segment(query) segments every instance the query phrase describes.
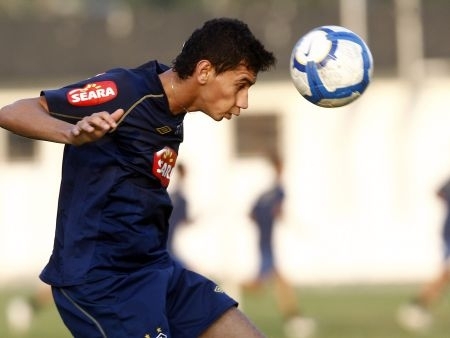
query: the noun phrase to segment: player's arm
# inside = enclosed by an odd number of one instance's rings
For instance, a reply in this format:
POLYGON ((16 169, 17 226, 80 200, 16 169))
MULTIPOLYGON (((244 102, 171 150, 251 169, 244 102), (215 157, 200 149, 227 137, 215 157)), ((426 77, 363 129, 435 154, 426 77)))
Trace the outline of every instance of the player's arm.
POLYGON ((51 116, 44 96, 35 98, 23 99, 15 102, 0 109, 0 127, 22 136, 35 139, 67 144, 79 145, 97 140, 117 127, 117 122, 125 112, 120 108, 111 114, 105 111, 92 114, 81 119, 75 125, 58 119, 51 116))

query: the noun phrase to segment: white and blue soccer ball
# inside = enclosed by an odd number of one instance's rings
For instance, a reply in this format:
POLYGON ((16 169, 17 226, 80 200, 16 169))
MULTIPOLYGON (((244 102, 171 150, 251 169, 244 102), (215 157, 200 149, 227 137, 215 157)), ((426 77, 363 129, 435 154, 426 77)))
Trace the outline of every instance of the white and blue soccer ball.
POLYGON ((290 72, 292 80, 296 88, 303 97, 314 104, 323 107, 339 107, 349 104, 361 96, 371 82, 373 71, 373 59, 369 48, 362 38, 350 30, 343 27, 330 25, 318 27, 312 30, 299 39, 293 48, 290 61, 290 72))

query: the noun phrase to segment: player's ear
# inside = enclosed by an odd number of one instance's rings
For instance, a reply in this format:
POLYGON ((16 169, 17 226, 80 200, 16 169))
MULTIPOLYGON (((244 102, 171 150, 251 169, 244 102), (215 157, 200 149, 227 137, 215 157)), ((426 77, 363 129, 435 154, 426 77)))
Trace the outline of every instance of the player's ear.
POLYGON ((200 60, 197 64, 196 69, 196 73, 197 81, 201 84, 206 84, 211 73, 213 68, 211 62, 207 60, 200 60))

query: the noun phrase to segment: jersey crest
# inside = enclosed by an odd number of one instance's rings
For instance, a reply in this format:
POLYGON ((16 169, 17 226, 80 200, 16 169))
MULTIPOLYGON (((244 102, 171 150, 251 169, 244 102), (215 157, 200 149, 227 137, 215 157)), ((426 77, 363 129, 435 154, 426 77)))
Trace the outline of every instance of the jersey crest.
POLYGON ((98 105, 109 101, 113 99, 117 96, 118 92, 115 82, 111 81, 100 81, 87 84, 82 88, 77 88, 70 90, 67 94, 67 98, 69 103, 75 106, 89 106, 98 105))
POLYGON ((154 176, 156 176, 160 181, 163 187, 167 187, 169 185, 172 171, 175 165, 178 154, 174 150, 169 147, 165 147, 154 154, 152 171, 154 176))

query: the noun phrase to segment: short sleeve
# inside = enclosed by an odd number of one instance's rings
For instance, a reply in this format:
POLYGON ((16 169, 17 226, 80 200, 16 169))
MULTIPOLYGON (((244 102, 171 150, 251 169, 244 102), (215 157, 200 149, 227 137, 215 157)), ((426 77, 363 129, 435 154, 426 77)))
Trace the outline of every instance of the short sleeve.
POLYGON ((132 101, 133 95, 132 90, 133 86, 129 82, 132 80, 125 69, 116 69, 58 89, 45 90, 41 91, 41 96, 45 96, 49 109, 50 114, 57 118, 71 123, 75 123, 84 117, 100 111, 107 111, 111 113, 117 109, 122 108, 126 110, 132 101))

